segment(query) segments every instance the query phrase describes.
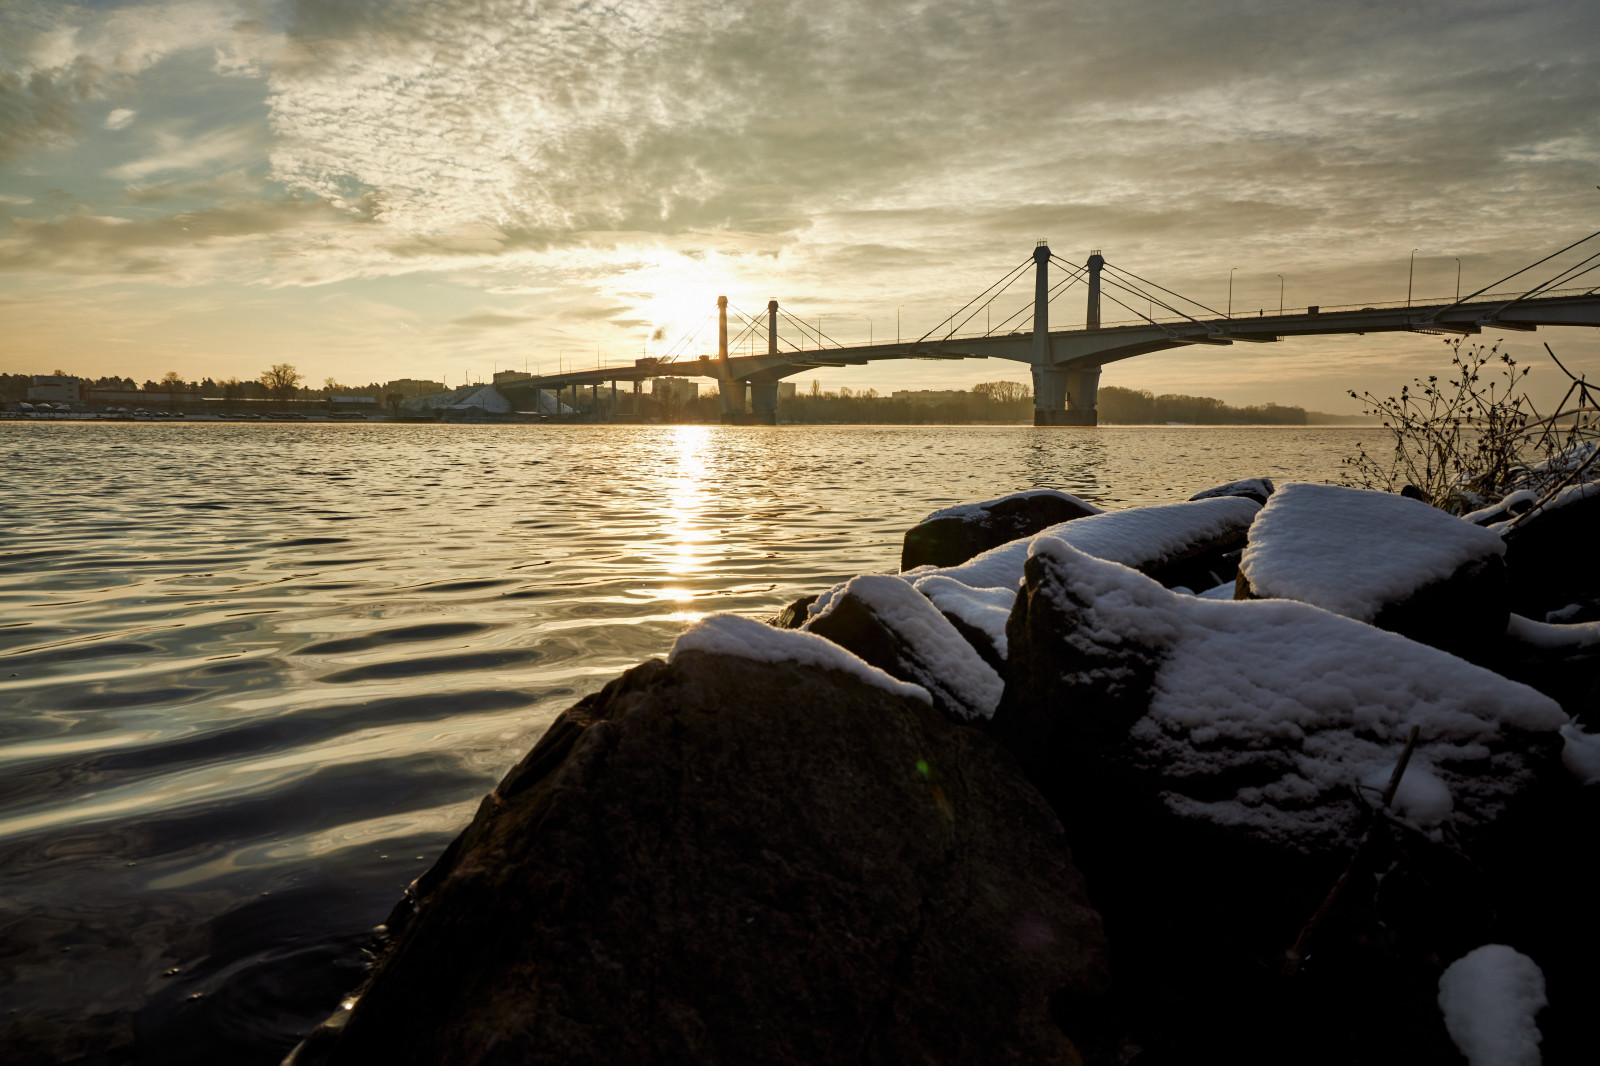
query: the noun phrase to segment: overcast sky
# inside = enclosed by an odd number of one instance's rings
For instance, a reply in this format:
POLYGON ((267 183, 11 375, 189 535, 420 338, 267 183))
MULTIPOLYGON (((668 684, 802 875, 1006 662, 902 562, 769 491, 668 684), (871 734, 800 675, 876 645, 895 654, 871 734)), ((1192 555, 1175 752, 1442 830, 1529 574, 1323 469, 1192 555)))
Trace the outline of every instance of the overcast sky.
MULTIPOLYGON (((0 0, 0 368, 10 372, 251 377, 279 360, 352 385, 398 377, 486 378, 497 367, 585 365, 661 352, 713 310, 718 293, 753 314, 770 298, 847 342, 918 335, 1029 255, 1037 238, 1076 263, 1099 247, 1111 262, 1214 305, 1247 310, 1288 306, 1404 299, 1413 247, 1417 297, 1453 297, 1459 256, 1466 292, 1600 227, 1600 11, 1594 1, 1437 3, 974 0, 721 3, 707 0, 590 3, 519 0, 189 0, 149 3, 0 0)), ((1102 383, 1350 411, 1344 389, 1388 389, 1442 361, 1437 337, 1390 335, 1299 340, 1147 356, 1108 366, 1102 383)), ((1028 376, 1025 365, 994 361, 879 365, 819 374, 823 387, 946 388, 1028 376)), ((1600 378, 1600 330, 1512 334, 1513 349, 1532 360, 1541 340, 1600 378)), ((1052 312, 1055 321, 1083 319, 1081 287, 1052 312)))

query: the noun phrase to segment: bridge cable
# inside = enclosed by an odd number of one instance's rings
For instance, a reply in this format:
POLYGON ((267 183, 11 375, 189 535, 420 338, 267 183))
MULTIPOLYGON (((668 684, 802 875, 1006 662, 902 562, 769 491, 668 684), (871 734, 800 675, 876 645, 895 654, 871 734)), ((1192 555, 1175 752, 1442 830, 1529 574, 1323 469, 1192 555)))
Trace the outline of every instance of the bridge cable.
MULTIPOLYGON (((1103 283, 1144 298, 1151 304, 1160 303, 1163 308, 1176 314, 1203 328, 1207 329, 1208 333, 1214 331, 1210 326, 1195 317, 1136 287, 1123 284, 1114 276, 1110 278, 1103 277, 1103 283)), ((1153 318, 1135 311, 1135 314, 1154 325, 1159 325, 1153 318)), ((1170 327, 1160 326, 1170 334, 1170 327)))
MULTIPOLYGON (((1144 284, 1150 285, 1159 290, 1178 299, 1192 304, 1208 311, 1220 318, 1228 317, 1222 313, 1198 301, 1173 291, 1141 277, 1119 266, 1108 263, 1105 265, 1120 274, 1124 275, 1144 284)), ((1175 313, 1184 314, 1174 308, 1175 313)))
POLYGON ((1576 264, 1563 270, 1549 280, 1495 309, 1490 315, 1497 315, 1508 307, 1527 299, 1532 298, 1542 291, 1547 291, 1560 281, 1567 280, 1574 280, 1600 267, 1598 263, 1574 274, 1572 272, 1596 259, 1600 259, 1599 251, 1576 264))
MULTIPOLYGON (((1001 281, 994 283, 977 296, 941 321, 912 344, 920 344, 947 322, 953 322, 957 315, 982 300, 998 287, 1008 287, 1015 279, 1033 260, 1031 256, 1003 275, 1001 281)), ((946 340, 953 336, 956 326, 951 329, 940 341, 946 340)))
MULTIPOLYGON (((1026 305, 1005 319, 1000 324, 989 331, 985 336, 993 336, 998 331, 1003 331, 1013 320, 1026 315, 1032 311, 1036 301, 1029 301, 1026 305)), ((1047 306, 1073 285, 1079 282, 1082 278, 1069 276, 1056 284, 1047 294, 1047 306)))
MULTIPOLYGON (((984 302, 977 304, 967 316, 958 323, 953 325, 951 331, 944 339, 949 339, 976 316, 977 311, 991 306, 994 301, 1011 287, 1023 274, 1022 270, 1014 269, 998 290, 992 292, 984 302)), ((980 300, 991 290, 995 290, 995 286, 991 286, 985 293, 976 298, 980 300)), ((958 312, 945 321, 952 321, 960 312, 958 312)), ((985 336, 989 335, 986 331, 985 336)))
POLYGON ((1491 290, 1496 286, 1545 262, 1600 235, 1600 229, 1585 237, 1474 292, 1463 298, 1459 298, 1453 303, 1445 306, 1425 317, 1423 321, 1437 321, 1438 316, 1445 312, 1463 304, 1482 294, 1491 290))

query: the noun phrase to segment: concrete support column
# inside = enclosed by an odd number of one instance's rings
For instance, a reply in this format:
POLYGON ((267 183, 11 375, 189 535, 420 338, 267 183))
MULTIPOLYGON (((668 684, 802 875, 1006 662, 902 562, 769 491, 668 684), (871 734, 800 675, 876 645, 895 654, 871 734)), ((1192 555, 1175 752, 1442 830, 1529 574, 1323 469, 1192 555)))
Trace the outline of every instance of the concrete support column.
POLYGON ((535 414, 543 415, 542 404, 542 391, 539 387, 535 386, 534 391, 534 404, 535 414))
POLYGON ((611 386, 610 419, 615 420, 618 413, 618 394, 617 381, 612 379, 611 386))
POLYGON ((1086 330, 1098 330, 1100 326, 1101 271, 1106 261, 1097 249, 1091 254, 1087 263, 1088 275, 1088 290, 1086 320, 1086 330))
POLYGON ((727 297, 719 295, 717 299, 718 311, 718 379, 720 408, 724 423, 729 421, 729 416, 744 413, 744 385, 732 378, 729 365, 727 314, 727 297))
POLYGON ((755 420, 767 424, 776 424, 776 411, 778 388, 778 382, 766 383, 751 382, 750 389, 752 414, 755 420))

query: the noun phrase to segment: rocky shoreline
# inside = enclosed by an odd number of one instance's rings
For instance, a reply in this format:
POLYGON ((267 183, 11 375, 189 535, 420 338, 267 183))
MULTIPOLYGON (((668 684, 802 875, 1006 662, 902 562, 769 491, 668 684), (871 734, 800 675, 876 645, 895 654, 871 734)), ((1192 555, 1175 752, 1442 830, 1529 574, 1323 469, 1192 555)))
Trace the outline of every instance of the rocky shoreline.
POLYGON ((1398 495, 1256 478, 1207 489, 1187 501, 1108 512, 1058 491, 1032 491, 937 512, 906 534, 900 574, 862 576, 794 603, 769 622, 714 615, 682 634, 668 658, 639 665, 564 712, 391 914, 367 981, 290 1056, 289 1063, 1096 1063, 1536 1063, 1594 1061, 1588 1014, 1600 991, 1589 838, 1600 821, 1600 738, 1600 578, 1585 556, 1600 530, 1600 483, 1576 486, 1534 509, 1516 499, 1460 519, 1398 495))

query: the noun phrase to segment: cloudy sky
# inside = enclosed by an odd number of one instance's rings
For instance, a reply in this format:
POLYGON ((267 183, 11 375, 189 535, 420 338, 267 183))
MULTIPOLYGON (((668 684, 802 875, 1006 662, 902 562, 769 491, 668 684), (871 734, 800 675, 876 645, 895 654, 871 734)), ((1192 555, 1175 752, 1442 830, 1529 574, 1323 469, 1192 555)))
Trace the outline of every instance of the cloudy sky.
MULTIPOLYGON (((1122 0, 812 0, 802 3, 695 0, 178 0, 167 2, 0 0, 0 370, 247 377, 285 360, 316 381, 487 377, 493 370, 658 354, 712 311, 718 292, 751 313, 773 298, 842 341, 920 334, 1027 256, 1039 237, 1073 262, 1099 247, 1112 262, 1219 307, 1232 270, 1234 310, 1278 306, 1280 280, 1289 306, 1404 299, 1412 248, 1418 297, 1454 295, 1458 257, 1468 291, 1600 226, 1600 7, 1591 0, 1452 0, 1446 3, 1122 0)), ((1395 335, 1309 340, 1148 356, 1109 366, 1103 383, 1349 410, 1345 388, 1386 389, 1439 363, 1437 338, 1395 335)), ((1027 375, 1020 364, 977 361, 874 366, 820 375, 824 387, 945 388, 1027 375)), ((1600 377, 1600 330, 1544 330, 1537 337, 1600 377)), ((1082 320, 1081 287, 1053 317, 1082 320)), ((1518 352, 1533 357, 1535 337, 1512 335, 1518 352)))

